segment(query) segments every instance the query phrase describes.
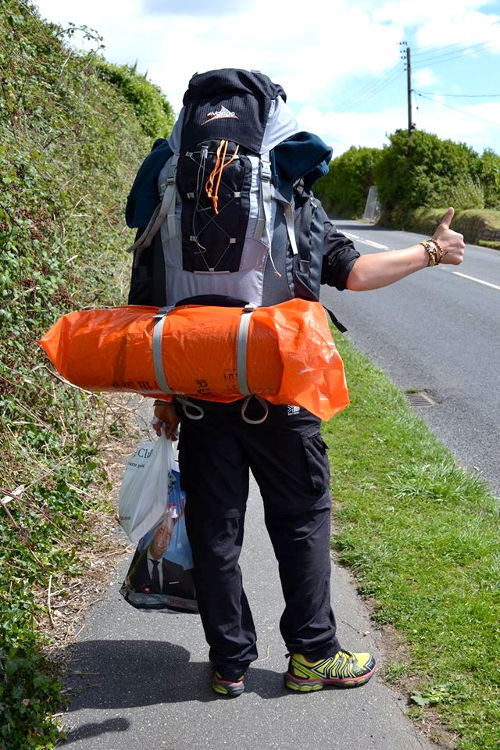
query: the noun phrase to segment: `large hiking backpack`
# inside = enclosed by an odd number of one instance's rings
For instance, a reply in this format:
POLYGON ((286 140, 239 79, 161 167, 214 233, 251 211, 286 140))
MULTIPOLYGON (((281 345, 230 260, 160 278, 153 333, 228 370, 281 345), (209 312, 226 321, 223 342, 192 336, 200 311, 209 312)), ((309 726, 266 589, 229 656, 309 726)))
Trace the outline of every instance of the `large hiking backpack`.
POLYGON ((168 142, 158 141, 139 173, 129 198, 127 220, 130 226, 145 226, 136 204, 141 189, 151 192, 152 172, 160 200, 146 228, 140 231, 133 247, 134 261, 129 299, 130 304, 174 305, 182 300, 208 295, 229 296, 257 306, 275 304, 297 297, 314 300, 319 298, 324 231, 325 213, 310 191, 311 180, 321 175, 331 155, 330 149, 316 136, 298 132, 295 120, 285 103, 286 96, 282 88, 262 73, 226 69, 193 76, 184 98, 184 106, 168 142))

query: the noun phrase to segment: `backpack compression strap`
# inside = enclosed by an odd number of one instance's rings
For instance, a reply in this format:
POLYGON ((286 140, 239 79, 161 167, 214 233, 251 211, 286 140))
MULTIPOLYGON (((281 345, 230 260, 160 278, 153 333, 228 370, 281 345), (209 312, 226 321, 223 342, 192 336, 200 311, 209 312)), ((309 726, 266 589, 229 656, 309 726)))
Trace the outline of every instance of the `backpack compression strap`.
POLYGON ((268 415, 268 406, 266 401, 259 396, 252 394, 249 388, 247 378, 247 350, 249 326, 251 317, 256 308, 251 304, 247 304, 242 311, 238 333, 237 352, 237 375, 238 387, 241 393, 246 396, 241 407, 241 416, 244 421, 249 424, 260 424, 264 422, 268 415), (249 403, 254 396, 262 407, 262 417, 255 419, 251 419, 246 413, 249 403))
MULTIPOLYGON (((249 402, 254 395, 249 389, 247 378, 247 350, 249 326, 252 313, 256 309, 254 305, 248 304, 243 308, 238 331, 237 350, 237 377, 238 387, 241 393, 246 396, 241 408, 242 419, 249 424, 259 424, 264 422, 268 414, 268 407, 266 401, 258 396, 254 396, 262 406, 263 416, 258 419, 251 419, 247 417, 246 412, 249 402)), ((162 337, 165 320, 168 313, 172 310, 173 306, 161 308, 155 316, 152 345, 153 349, 153 361, 156 380, 162 391, 167 394, 173 395, 177 393, 170 388, 167 382, 163 364, 162 351, 162 337)), ((177 395, 187 417, 197 420, 202 418, 204 413, 202 408, 186 399, 181 398, 177 395), (191 406, 194 411, 188 411, 191 406)))
POLYGON ((175 236, 176 232, 176 217, 175 213, 176 199, 176 175, 178 155, 172 155, 170 162, 170 166, 169 175, 166 180, 164 186, 161 203, 157 206, 145 230, 132 246, 128 248, 128 252, 132 252, 148 248, 166 217, 170 237, 175 236))
POLYGON ((270 236, 271 214, 271 201, 272 197, 271 184, 272 174, 269 156, 269 152, 261 154, 260 171, 260 177, 261 185, 259 205, 259 211, 254 233, 254 239, 260 241, 263 236, 266 235, 269 248, 271 243, 270 236))
POLYGON ((160 308, 155 316, 155 323, 153 333, 152 345, 153 349, 153 361, 156 380, 159 386, 164 393, 172 395, 175 393, 169 386, 167 382, 163 364, 162 351, 162 334, 166 316, 173 306, 160 308))

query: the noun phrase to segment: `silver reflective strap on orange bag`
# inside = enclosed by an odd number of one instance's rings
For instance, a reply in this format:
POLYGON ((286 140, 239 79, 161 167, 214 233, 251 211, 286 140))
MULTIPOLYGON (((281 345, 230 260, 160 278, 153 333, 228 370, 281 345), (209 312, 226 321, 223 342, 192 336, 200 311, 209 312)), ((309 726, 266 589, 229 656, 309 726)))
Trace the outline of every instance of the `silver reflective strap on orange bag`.
POLYGON ((175 392, 168 385, 164 369, 162 353, 162 340, 164 323, 167 315, 173 308, 173 306, 160 308, 155 316, 156 321, 154 326, 152 343, 153 351, 153 362, 156 380, 158 385, 163 392, 167 394, 174 394, 175 392))
POLYGON ((249 389, 247 379, 247 352, 248 334, 251 316, 257 307, 249 304, 243 308, 238 332, 237 355, 237 378, 239 391, 244 395, 252 395, 249 389))

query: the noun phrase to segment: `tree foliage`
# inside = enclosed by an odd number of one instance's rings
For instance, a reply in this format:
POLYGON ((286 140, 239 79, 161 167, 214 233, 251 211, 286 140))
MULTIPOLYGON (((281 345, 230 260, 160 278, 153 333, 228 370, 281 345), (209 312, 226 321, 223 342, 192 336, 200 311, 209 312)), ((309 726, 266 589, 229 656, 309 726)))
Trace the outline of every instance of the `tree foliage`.
POLYGON ((354 216, 362 215, 366 203, 369 187, 374 184, 374 171, 381 153, 379 149, 352 146, 349 150, 332 161, 330 165, 328 174, 316 184, 315 191, 324 203, 327 210, 335 212, 339 215, 354 216))
POLYGON ((389 136, 389 144, 382 149, 352 147, 346 152, 331 162, 328 174, 317 183, 316 192, 328 210, 340 216, 358 216, 363 213, 370 185, 376 185, 382 209, 381 221, 402 226, 410 226, 412 217, 416 210, 452 206, 458 211, 469 209, 500 208, 500 156, 486 149, 481 157, 471 148, 465 144, 441 139, 433 134, 418 130, 414 131, 410 139, 406 130, 399 130, 389 136))
POLYGON ((500 209, 500 156, 490 149, 486 149, 483 153, 480 160, 480 167, 479 178, 484 191, 484 197, 485 207, 490 208, 495 208, 500 209))
MULTIPOLYGON (((435 207, 458 204, 455 199, 457 188, 466 180, 471 181, 479 175, 480 161, 476 152, 465 144, 440 139, 435 135, 416 129, 410 138, 405 130, 398 130, 388 138, 390 142, 383 150, 375 171, 376 182, 383 213, 395 220, 403 220, 406 215, 414 209, 424 207, 435 207)), ((457 209, 467 207, 463 205, 454 205, 457 209)))

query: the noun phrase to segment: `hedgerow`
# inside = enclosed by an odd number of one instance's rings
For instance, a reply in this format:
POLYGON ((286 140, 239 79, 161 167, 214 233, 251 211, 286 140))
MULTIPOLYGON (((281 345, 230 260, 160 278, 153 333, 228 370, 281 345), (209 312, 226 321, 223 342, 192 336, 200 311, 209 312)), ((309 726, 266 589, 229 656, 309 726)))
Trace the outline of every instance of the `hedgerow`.
MULTIPOLYGON (((380 224, 416 229, 418 218, 415 212, 422 209, 454 206, 455 211, 491 209, 500 210, 500 157, 488 148, 480 156, 466 144, 440 139, 436 135, 415 129, 410 138, 405 130, 399 130, 389 136, 389 144, 380 149, 352 147, 330 163, 328 174, 317 183, 315 190, 327 209, 339 216, 353 217, 363 215, 370 185, 376 185, 381 206, 380 224)), ((480 238, 471 237, 470 242, 480 238)))
POLYGON ((145 76, 137 74, 135 65, 115 65, 100 57, 96 62, 96 68, 100 76, 114 85, 119 89, 126 100, 131 104, 138 119, 145 133, 153 138, 165 137, 171 132, 175 119, 175 114, 169 102, 162 95, 159 88, 147 80, 145 76))
MULTIPOLYGON (((91 534, 87 518, 100 505, 99 493, 85 490, 105 480, 97 448, 102 432, 100 399, 62 384, 48 371, 46 359, 36 341, 61 314, 82 307, 122 304, 125 299, 121 273, 129 263, 124 250, 130 238, 124 233, 123 205, 134 174, 151 144, 146 129, 122 89, 102 79, 102 64, 97 64, 95 53, 78 54, 67 46, 63 28, 42 22, 35 7, 27 0, 4 0, 0 5, 0 290, 0 443, 2 455, 0 482, 0 748, 15 750, 52 747, 58 732, 51 715, 61 699, 54 667, 42 657, 44 641, 36 624, 41 615, 36 592, 82 569, 78 550, 91 534)), ((151 95, 166 113, 170 107, 152 84, 151 95)), ((141 76, 141 91, 150 84, 141 76)))
POLYGON ((375 185, 374 170, 381 153, 380 149, 352 146, 349 150, 342 154, 331 162, 329 172, 316 184, 315 191, 321 198, 326 209, 340 216, 361 216, 364 210, 370 185, 375 185))

